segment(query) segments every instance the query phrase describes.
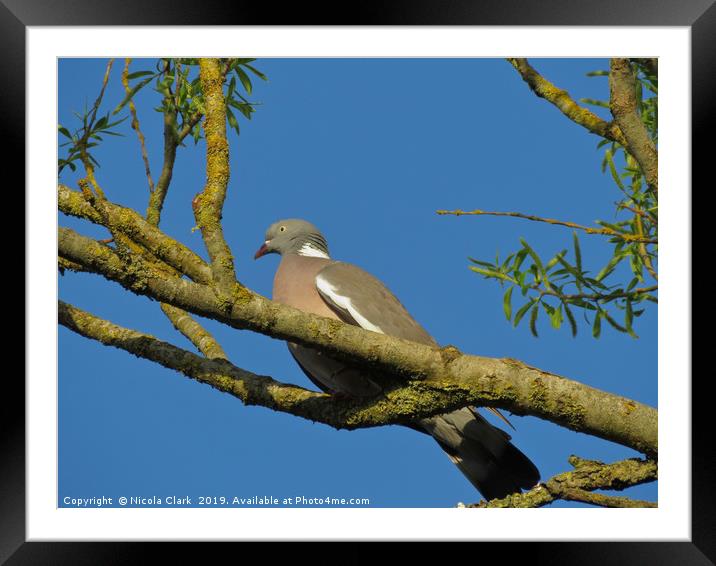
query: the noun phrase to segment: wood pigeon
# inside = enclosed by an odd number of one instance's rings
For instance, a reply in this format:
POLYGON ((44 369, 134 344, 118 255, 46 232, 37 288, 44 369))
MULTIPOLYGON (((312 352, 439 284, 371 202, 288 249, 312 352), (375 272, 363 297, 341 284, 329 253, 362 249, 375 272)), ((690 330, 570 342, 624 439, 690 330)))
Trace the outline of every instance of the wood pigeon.
MULTIPOLYGON (((272 224, 266 232, 265 241, 255 255, 255 259, 270 253, 279 253, 282 257, 273 283, 273 300, 307 312, 342 321, 370 330, 437 347, 436 341, 417 323, 394 295, 378 279, 355 265, 330 259, 326 239, 312 223, 297 219, 285 219, 272 224)), ((416 420, 410 427, 433 437, 451 460, 486 499, 500 498, 535 486, 540 478, 538 468, 512 444, 507 433, 491 424, 472 408, 463 408, 452 412, 416 420)), ((380 384, 366 376, 362 370, 330 357, 317 350, 288 342, 289 350, 308 378, 324 392, 357 397, 378 395, 382 390, 380 384)), ((496 414, 506 421, 495 409, 496 414)))

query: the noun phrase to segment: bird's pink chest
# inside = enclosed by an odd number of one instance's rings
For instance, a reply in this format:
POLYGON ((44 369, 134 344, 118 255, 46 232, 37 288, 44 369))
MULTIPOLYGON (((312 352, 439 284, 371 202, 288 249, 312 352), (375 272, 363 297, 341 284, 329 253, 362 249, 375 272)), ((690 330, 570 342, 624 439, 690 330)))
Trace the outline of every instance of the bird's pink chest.
POLYGON ((317 273, 330 262, 325 259, 291 255, 283 258, 275 274, 272 297, 275 301, 285 304, 303 311, 331 318, 338 319, 337 315, 330 309, 317 291, 315 280, 317 273))

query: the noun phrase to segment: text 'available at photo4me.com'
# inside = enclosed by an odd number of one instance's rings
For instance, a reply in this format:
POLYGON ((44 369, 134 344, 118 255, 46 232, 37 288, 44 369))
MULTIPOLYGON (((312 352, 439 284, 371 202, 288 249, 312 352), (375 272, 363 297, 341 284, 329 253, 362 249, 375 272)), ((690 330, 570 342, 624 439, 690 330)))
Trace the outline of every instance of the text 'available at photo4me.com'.
POLYGON ((135 507, 366 507, 371 506, 371 498, 359 497, 312 496, 301 494, 290 496, 259 495, 247 496, 217 496, 203 495, 199 496, 179 495, 160 496, 156 495, 148 495, 79 497, 65 496, 61 498, 59 506, 67 508, 135 507))

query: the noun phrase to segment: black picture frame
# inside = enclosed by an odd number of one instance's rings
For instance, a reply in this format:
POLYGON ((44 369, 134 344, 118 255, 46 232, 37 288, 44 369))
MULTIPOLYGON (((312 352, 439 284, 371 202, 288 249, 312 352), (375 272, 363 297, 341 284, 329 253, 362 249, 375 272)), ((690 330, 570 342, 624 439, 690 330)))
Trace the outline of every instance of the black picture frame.
MULTIPOLYGON (((695 0, 656 3, 643 0, 562 1, 558 0, 404 0, 392 2, 363 1, 349 5, 331 4, 282 3, 279 7, 270 2, 159 0, 75 0, 66 2, 47 0, 0 0, 0 34, 3 93, 4 155, 6 164, 24 162, 25 134, 25 34, 27 26, 142 25, 510 25, 610 26, 689 26, 692 33, 692 153, 693 185, 706 187, 706 169, 709 162, 707 132, 711 132, 716 76, 716 7, 713 0, 695 0)), ((716 462, 711 421, 707 421, 709 398, 706 374, 692 379, 693 433, 692 456, 692 542, 657 542, 629 543, 591 542, 495 543, 503 546, 489 549, 509 556, 509 560, 556 564, 716 564, 716 516, 716 462)), ((11 372, 4 377, 1 439, 0 498, 0 561, 9 564, 75 564, 143 563, 148 557, 148 543, 25 542, 25 425, 24 384, 11 372)), ((188 558, 186 545, 153 543, 152 550, 159 550, 166 561, 179 550, 183 559, 188 558)), ((375 560, 368 544, 351 553, 351 562, 375 560)), ((479 559, 470 552, 459 559, 479 559)), ((669 379, 688 379, 692 376, 669 376, 669 379)))

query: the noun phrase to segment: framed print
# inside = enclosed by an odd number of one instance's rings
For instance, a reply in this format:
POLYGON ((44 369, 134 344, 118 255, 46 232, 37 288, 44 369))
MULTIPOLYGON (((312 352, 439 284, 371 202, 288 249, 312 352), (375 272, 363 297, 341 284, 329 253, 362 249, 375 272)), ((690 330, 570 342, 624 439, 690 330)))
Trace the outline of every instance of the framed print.
POLYGON ((12 137, 26 131, 28 251, 26 407, 7 426, 7 473, 2 550, 11 563, 37 562, 62 546, 62 561, 136 555, 140 541, 359 540, 525 541, 518 551, 562 561, 646 559, 708 563, 714 555, 710 535, 712 447, 703 418, 704 386, 691 376, 691 182, 708 120, 714 8, 695 2, 671 13, 628 3, 611 10, 508 9, 460 2, 447 11, 421 3, 377 12, 364 5, 351 23, 309 11, 280 22, 218 8, 113 6, 111 23, 104 12, 75 5, 57 14, 40 3, 5 4, 7 54, 6 65, 11 106, 12 137), (658 246, 659 183, 666 234, 658 246))

